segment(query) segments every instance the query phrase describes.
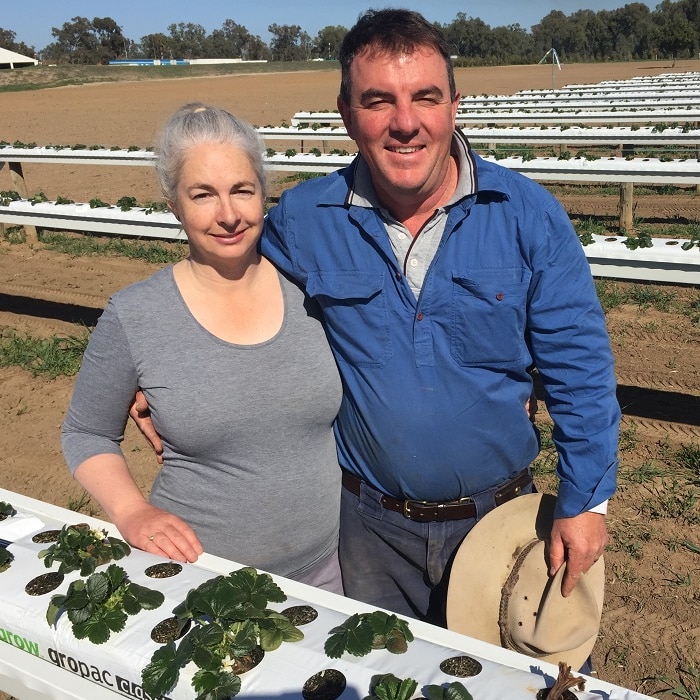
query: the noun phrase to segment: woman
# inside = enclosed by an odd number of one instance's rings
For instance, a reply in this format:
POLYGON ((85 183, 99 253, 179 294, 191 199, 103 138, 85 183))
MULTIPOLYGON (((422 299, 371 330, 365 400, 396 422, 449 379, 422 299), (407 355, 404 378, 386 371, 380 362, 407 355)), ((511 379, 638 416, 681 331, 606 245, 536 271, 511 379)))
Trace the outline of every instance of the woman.
POLYGON ((165 200, 182 225, 189 242, 190 257, 114 294, 90 338, 61 435, 66 462, 80 484, 98 500, 127 541, 133 546, 180 561, 195 561, 203 551, 342 593, 337 556, 340 479, 332 427, 341 399, 342 386, 315 307, 300 289, 257 252, 262 229, 265 189, 261 142, 255 130, 223 110, 192 103, 178 110, 166 124, 160 143, 157 170, 165 200), (147 502, 134 482, 119 446, 136 387, 143 389, 155 427, 164 442, 163 463, 147 502))

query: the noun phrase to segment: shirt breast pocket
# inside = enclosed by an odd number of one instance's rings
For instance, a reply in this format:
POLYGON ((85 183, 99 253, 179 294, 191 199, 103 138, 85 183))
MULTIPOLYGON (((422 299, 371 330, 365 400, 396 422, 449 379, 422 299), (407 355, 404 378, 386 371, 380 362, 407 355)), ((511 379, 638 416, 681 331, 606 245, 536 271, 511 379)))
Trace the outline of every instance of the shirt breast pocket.
POLYGON ((384 273, 346 271, 340 272, 329 272, 319 271, 309 274, 306 286, 307 293, 316 300, 322 309, 332 348, 339 359, 357 366, 382 367, 392 355, 391 337, 389 330, 389 313, 384 286, 384 273))
POLYGON ((527 293, 531 275, 530 270, 512 270, 480 271, 464 275, 458 274, 453 275, 451 352, 456 361, 466 366, 502 367, 512 365, 522 360, 525 347, 524 336, 526 321, 527 293))

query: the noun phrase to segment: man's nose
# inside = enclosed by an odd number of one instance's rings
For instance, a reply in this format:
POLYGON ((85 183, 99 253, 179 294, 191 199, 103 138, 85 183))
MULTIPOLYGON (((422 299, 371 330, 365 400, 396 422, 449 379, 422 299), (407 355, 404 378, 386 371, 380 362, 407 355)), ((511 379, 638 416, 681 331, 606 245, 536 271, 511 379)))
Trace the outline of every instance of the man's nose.
POLYGON ((419 129, 419 121, 415 107, 412 103, 408 103, 404 104, 398 103, 395 107, 392 119, 391 128, 396 131, 403 134, 411 134, 415 132, 419 129))

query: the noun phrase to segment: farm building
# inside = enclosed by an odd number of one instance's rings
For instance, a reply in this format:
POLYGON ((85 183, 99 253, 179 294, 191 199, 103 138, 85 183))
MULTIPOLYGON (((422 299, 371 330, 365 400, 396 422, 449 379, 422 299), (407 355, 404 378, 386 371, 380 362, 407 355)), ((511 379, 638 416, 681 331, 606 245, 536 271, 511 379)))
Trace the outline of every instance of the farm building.
POLYGON ((10 68, 11 69, 18 67, 30 65, 38 65, 38 60, 0 47, 0 69, 10 68))

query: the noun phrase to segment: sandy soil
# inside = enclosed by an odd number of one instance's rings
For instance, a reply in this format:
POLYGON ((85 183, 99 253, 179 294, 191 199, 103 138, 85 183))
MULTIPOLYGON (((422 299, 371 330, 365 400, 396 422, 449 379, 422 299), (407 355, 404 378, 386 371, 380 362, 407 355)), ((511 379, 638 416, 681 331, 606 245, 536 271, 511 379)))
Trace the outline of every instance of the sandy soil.
MULTIPOLYGON (((655 517, 648 508, 674 496, 662 479, 645 478, 642 471, 683 445, 700 444, 700 328, 680 314, 651 312, 625 307, 610 313, 608 321, 616 357, 626 439, 620 492, 611 503, 609 523, 614 536, 607 558, 607 592, 600 639, 592 657, 601 678, 651 694, 663 695, 659 676, 682 677, 681 669, 700 668, 700 556, 682 545, 683 540, 700 545, 700 514, 696 503, 683 518, 655 517)), ((222 105, 258 125, 279 124, 301 109, 334 109, 339 73, 327 72, 105 84, 2 94, 2 139, 40 144, 92 144, 149 147, 160 123, 178 106, 194 99, 222 105)), ((42 336, 77 333, 78 323, 93 324, 110 293, 153 272, 156 266, 117 258, 95 257, 71 258, 37 246, 0 244, 0 332, 10 329, 42 336)), ((72 389, 73 379, 44 380, 18 368, 0 369, 0 486, 66 507, 80 501, 82 492, 65 471, 59 445, 59 427, 72 389)), ((142 201, 158 199, 153 173, 147 168, 113 168, 35 165, 24 169, 31 193, 42 189, 53 200, 58 194, 81 202, 97 196, 112 203, 125 194, 142 201)), ((463 94, 509 94, 519 89, 552 87, 551 66, 457 70, 457 85, 463 94)), ((555 75, 557 86, 670 72, 669 63, 571 65, 555 75)), ((124 448, 140 484, 147 491, 157 467, 140 438, 129 431, 124 448)), ((566 207, 614 216, 614 202, 563 200, 566 207)), ((649 213, 672 217, 678 205, 665 198, 648 203, 649 213)), ((0 190, 13 189, 6 171, 0 170, 0 190)), ((698 62, 676 63, 675 71, 698 70, 698 62)), ((697 197, 690 204, 690 217, 697 216, 697 197)), ((692 295, 693 291, 676 289, 677 295, 692 295)))

